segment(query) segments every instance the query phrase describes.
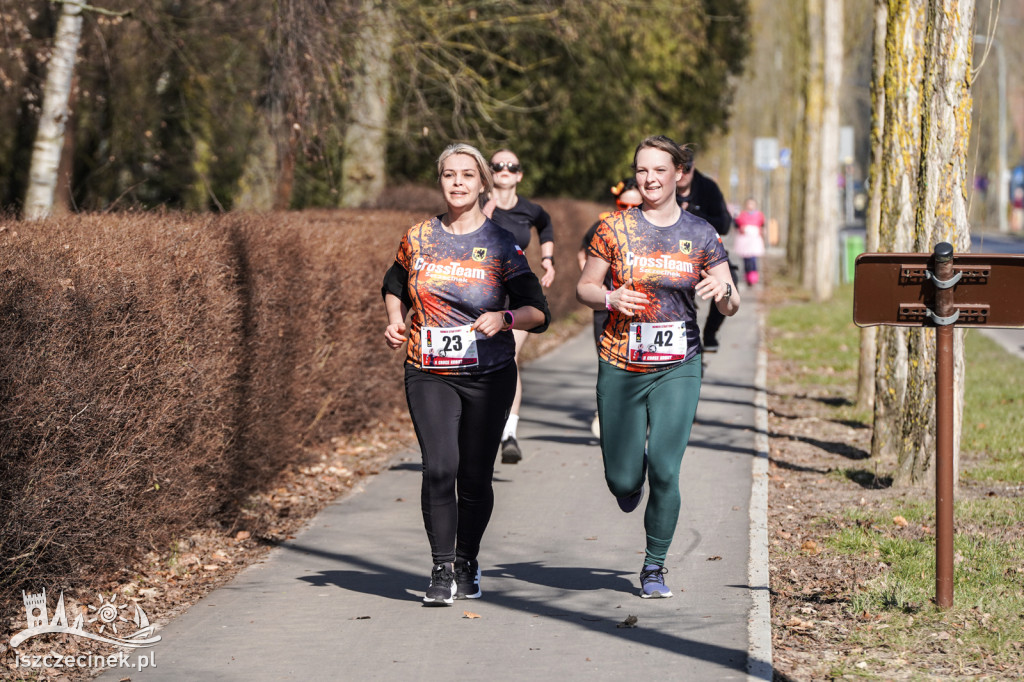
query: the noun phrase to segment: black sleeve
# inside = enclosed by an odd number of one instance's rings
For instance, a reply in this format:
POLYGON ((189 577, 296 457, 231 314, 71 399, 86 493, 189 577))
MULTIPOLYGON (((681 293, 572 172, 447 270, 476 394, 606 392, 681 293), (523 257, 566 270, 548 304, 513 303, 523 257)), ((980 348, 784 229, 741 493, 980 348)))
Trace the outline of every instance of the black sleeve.
POLYGON ((527 331, 531 333, 540 333, 546 330, 550 322, 550 311, 540 283, 535 274, 529 271, 505 282, 505 286, 509 294, 509 308, 514 309, 525 306, 533 306, 544 313, 544 323, 527 331))
POLYGON ((386 273, 383 282, 381 293, 384 298, 389 292, 399 298, 404 306, 408 309, 412 309, 412 301, 409 295, 408 288, 408 273, 406 269, 396 261, 386 273))
POLYGON ((537 230, 538 238, 541 244, 554 241, 554 231, 549 214, 541 207, 537 206, 538 209, 534 224, 537 230))
POLYGON ((586 232, 583 237, 581 244, 581 249, 585 251, 587 250, 596 233, 597 229, 602 221, 599 220, 592 225, 586 232))
POLYGON ((718 234, 723 236, 727 234, 733 222, 722 193, 718 186, 709 178, 706 182, 706 198, 703 204, 706 215, 705 219, 714 227, 718 234))

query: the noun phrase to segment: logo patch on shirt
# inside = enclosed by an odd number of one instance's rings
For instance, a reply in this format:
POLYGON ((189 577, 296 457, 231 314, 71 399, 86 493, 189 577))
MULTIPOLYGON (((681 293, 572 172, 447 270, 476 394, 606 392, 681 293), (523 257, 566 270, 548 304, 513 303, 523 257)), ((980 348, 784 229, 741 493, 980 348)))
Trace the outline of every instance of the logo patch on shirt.
POLYGON ((472 258, 474 261, 481 262, 485 260, 487 252, 487 249, 482 247, 474 247, 472 254, 472 258))
POLYGON ((692 242, 688 240, 680 240, 679 244, 680 250, 684 255, 689 255, 692 251, 692 242))

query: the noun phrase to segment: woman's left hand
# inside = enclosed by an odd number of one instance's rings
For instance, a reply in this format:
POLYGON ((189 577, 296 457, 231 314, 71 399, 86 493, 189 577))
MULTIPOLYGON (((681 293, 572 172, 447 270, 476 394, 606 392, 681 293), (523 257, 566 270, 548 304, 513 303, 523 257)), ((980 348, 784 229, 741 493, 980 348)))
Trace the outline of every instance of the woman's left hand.
POLYGON ((545 271, 544 275, 541 277, 540 281, 543 287, 548 288, 552 285, 555 277, 555 269, 553 265, 553 261, 550 259, 544 259, 540 262, 545 271))
POLYGON ((702 280, 695 286, 695 291, 704 301, 712 297, 717 302, 723 298, 727 290, 726 283, 712 275, 706 270, 701 270, 700 273, 702 280))
POLYGON ((488 312, 482 314, 472 325, 473 330, 489 338, 505 329, 505 325, 503 315, 504 311, 488 312))

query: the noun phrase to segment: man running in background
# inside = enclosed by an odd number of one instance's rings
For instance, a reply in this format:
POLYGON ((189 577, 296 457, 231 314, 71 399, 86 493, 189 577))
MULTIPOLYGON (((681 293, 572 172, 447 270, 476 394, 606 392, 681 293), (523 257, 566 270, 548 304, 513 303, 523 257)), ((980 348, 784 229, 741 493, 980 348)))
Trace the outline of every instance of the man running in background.
MULTIPOLYGON (((707 221, 723 239, 734 222, 722 193, 716 182, 698 171, 695 167, 692 152, 684 146, 684 151, 690 152, 690 163, 684 167, 682 176, 676 185, 676 200, 684 210, 707 221)), ((719 346, 717 333, 725 317, 715 306, 711 304, 703 330, 703 350, 708 353, 717 352, 719 346)), ((737 281, 738 271, 730 257, 729 264, 734 281, 737 281)))

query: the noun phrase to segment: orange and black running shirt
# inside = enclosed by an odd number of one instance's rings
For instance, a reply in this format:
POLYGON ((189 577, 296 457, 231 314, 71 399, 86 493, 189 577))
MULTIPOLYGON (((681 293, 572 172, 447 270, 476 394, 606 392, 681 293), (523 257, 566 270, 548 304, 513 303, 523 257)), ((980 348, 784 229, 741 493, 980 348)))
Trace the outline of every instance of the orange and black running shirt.
POLYGON ((445 231, 438 216, 412 226, 403 237, 396 256, 396 263, 408 272, 407 291, 412 311, 407 363, 425 371, 456 375, 481 374, 503 368, 514 360, 515 346, 512 331, 502 331, 489 338, 468 328, 484 312, 505 310, 509 301, 508 282, 526 274, 535 280, 523 251, 515 242, 514 236, 487 218, 479 229, 467 234, 456 235, 445 231))
POLYGON ((677 223, 666 227, 656 226, 646 220, 640 207, 612 213, 600 223, 588 249, 588 254, 610 263, 613 291, 632 279, 631 289, 645 293, 649 300, 646 308, 629 317, 613 310, 600 342, 599 357, 619 368, 639 372, 650 372, 666 369, 695 356, 700 350, 700 334, 696 319, 695 287, 701 279, 700 272, 727 261, 728 257, 720 237, 709 223, 682 210, 677 223))

